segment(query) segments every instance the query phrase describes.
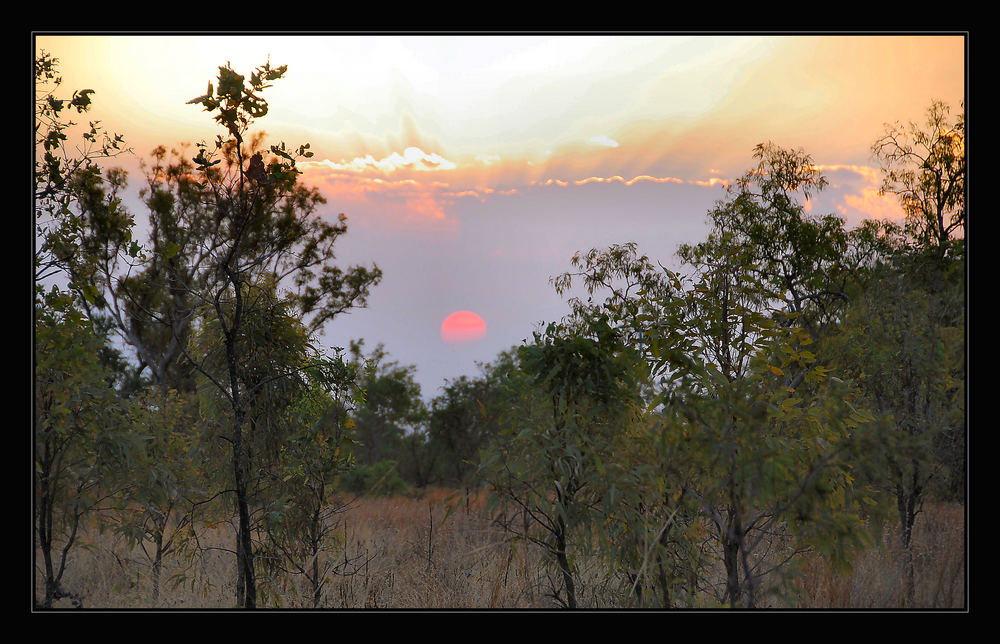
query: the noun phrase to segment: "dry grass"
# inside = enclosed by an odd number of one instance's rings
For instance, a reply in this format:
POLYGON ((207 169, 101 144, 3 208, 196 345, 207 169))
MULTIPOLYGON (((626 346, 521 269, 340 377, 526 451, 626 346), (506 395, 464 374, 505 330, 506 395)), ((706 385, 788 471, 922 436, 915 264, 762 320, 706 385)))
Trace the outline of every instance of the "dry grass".
MULTIPOLYGON (((322 608, 518 609, 553 608, 552 581, 537 549, 512 543, 483 516, 484 498, 467 501, 444 490, 430 490, 418 498, 402 497, 365 499, 341 516, 337 531, 341 537, 339 557, 361 557, 353 574, 332 576, 323 593, 322 608), (450 515, 447 508, 453 500, 457 502, 450 515)), ((189 562, 177 556, 166 561, 160 598, 153 600, 149 575, 141 551, 128 552, 111 534, 88 534, 88 547, 77 551, 63 586, 84 597, 86 608, 135 608, 226 609, 234 607, 235 589, 232 529, 227 525, 202 532, 203 551, 189 562), (171 587, 170 576, 184 572, 184 583, 171 587)), ((899 543, 891 529, 886 532, 886 547, 862 553, 850 574, 838 575, 818 557, 806 558, 797 587, 801 597, 794 607, 817 608, 882 609, 902 607, 899 543)), ((965 521, 961 506, 931 506, 918 520, 915 538, 917 581, 916 608, 962 608, 965 604, 965 521)), ((262 582, 262 604, 283 608, 311 608, 310 596, 303 578, 289 577, 262 582)), ((580 602, 588 607, 614 607, 614 593, 585 583, 580 602)), ((36 574, 35 596, 42 590, 36 574)))
POLYGON ((804 605, 815 608, 846 609, 950 609, 966 607, 966 541, 964 507, 940 504, 928 507, 918 518, 914 527, 913 544, 915 564, 915 597, 912 605, 906 606, 902 569, 902 550, 897 530, 891 528, 884 530, 882 547, 869 549, 858 557, 849 574, 839 575, 819 557, 805 559, 803 570, 804 574, 797 584, 804 605))

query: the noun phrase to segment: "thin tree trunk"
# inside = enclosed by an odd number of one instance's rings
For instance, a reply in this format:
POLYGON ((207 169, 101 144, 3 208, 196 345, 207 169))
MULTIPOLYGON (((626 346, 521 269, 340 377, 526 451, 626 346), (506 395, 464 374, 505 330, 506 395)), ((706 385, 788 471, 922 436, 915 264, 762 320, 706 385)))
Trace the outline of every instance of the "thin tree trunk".
MULTIPOLYGON (((216 309, 222 322, 229 378, 230 400, 233 413, 232 445, 233 455, 233 471, 236 494, 236 509, 238 517, 237 552, 237 604, 245 608, 256 609, 256 586, 254 570, 254 560, 248 500, 248 464, 243 445, 243 427, 245 416, 244 402, 242 398, 237 360, 237 344, 243 324, 244 304, 241 291, 242 281, 231 265, 227 264, 224 269, 229 283, 233 289, 234 301, 232 323, 226 328, 225 316, 216 298, 216 309)), ((235 255, 235 245, 229 260, 235 255)))
POLYGON ((153 599, 158 601, 159 593, 159 584, 162 565, 163 549, 163 536, 165 525, 159 527, 159 531, 155 536, 154 545, 155 543, 155 557, 152 566, 153 599))
POLYGON ((565 523, 561 517, 557 518, 556 547, 556 556, 563 578, 566 591, 567 601, 568 608, 573 609, 577 608, 577 604, 575 594, 575 585, 567 556, 566 529, 565 523))
POLYGON ((914 561, 912 549, 912 532, 916 514, 916 493, 911 491, 908 495, 900 485, 897 489, 897 500, 901 529, 901 540, 903 551, 904 599, 906 606, 912 606, 915 599, 915 576, 914 561))
POLYGON ((313 605, 314 608, 319 608, 321 600, 322 582, 320 578, 319 561, 319 557, 318 546, 313 553, 312 562, 313 605))
POLYGON ((726 536, 723 540, 723 555, 726 574, 726 588, 725 601, 728 602, 731 608, 735 608, 739 607, 740 603, 741 590, 739 576, 739 563, 738 559, 739 549, 739 542, 726 536))
POLYGON ((669 541, 670 528, 662 531, 658 542, 661 549, 657 552, 656 559, 658 575, 658 579, 661 591, 661 607, 666 608, 672 608, 672 603, 670 593, 670 581, 665 567, 664 556, 664 552, 669 541))
POLYGON ((238 575, 237 598, 239 605, 245 608, 256 608, 256 587, 254 571, 254 562, 248 502, 246 463, 244 458, 242 444, 242 412, 238 412, 234 425, 233 462, 237 501, 237 511, 239 524, 238 531, 237 559, 238 575))

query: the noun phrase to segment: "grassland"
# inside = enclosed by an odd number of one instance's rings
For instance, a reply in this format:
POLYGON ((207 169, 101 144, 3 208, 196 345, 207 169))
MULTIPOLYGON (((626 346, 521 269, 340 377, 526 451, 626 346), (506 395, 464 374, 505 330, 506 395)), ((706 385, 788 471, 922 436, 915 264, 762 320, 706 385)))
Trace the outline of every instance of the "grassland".
MULTIPOLYGON (((332 575, 322 592, 322 609, 557 609, 551 594, 557 580, 544 565, 539 549, 512 542, 484 516, 484 499, 458 503, 449 514, 451 491, 433 489, 419 496, 361 499, 338 518, 339 545, 335 555, 354 560, 340 575, 332 575)), ((63 584, 84 599, 84 609, 230 609, 235 603, 235 584, 231 528, 224 524, 200 531, 202 549, 193 557, 174 556, 164 561, 163 588, 154 599, 147 560, 140 550, 130 550, 111 533, 90 529, 85 536, 85 547, 77 549, 63 584)), ((817 555, 805 554, 795 583, 798 599, 792 601, 772 599, 767 606, 785 609, 893 609, 903 607, 903 591, 899 563, 901 558, 894 529, 885 528, 884 546, 869 549, 858 557, 851 571, 839 575, 817 555)), ((964 509, 959 505, 932 505, 918 518, 914 540, 917 578, 915 609, 963 609, 966 605, 966 546, 964 509)), ((307 609, 313 607, 306 581, 299 576, 260 579, 263 605, 285 609, 307 609)), ((597 568, 588 571, 586 564, 582 569, 581 605, 594 609, 627 609, 620 587, 611 587, 597 568)), ((34 591, 37 599, 42 587, 37 572, 34 591)), ((703 599, 705 608, 714 605, 709 593, 703 599)), ((56 607, 68 607, 63 599, 56 607)))

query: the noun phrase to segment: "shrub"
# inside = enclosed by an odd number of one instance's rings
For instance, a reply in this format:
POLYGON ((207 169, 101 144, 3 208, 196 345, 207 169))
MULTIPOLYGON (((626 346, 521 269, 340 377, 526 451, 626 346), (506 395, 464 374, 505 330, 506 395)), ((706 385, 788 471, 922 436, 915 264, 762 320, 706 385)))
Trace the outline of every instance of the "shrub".
POLYGON ((373 465, 367 466, 360 466, 340 477, 340 485, 343 490, 360 495, 378 496, 401 495, 409 493, 409 487, 396 470, 396 462, 392 460, 382 460, 373 465))

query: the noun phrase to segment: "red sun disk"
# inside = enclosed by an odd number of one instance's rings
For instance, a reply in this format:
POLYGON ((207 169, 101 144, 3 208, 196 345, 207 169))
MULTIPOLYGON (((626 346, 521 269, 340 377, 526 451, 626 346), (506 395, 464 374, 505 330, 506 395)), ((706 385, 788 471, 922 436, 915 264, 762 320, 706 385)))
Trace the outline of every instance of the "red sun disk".
POLYGON ((480 316, 470 311, 457 311, 448 316, 441 325, 441 339, 448 344, 464 344, 482 340, 486 335, 486 324, 480 316))

